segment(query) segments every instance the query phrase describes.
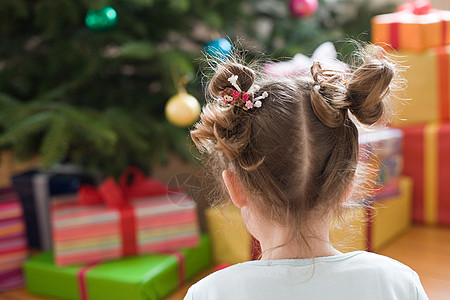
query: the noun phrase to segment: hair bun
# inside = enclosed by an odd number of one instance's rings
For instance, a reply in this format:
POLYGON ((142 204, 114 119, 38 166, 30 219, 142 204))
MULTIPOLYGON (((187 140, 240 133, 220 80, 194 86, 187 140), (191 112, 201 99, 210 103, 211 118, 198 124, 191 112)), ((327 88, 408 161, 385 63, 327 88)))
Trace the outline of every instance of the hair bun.
POLYGON ((249 68, 240 64, 236 63, 228 63, 224 65, 219 65, 214 76, 212 78, 209 84, 208 88, 210 95, 214 97, 218 97, 223 90, 228 87, 233 88, 231 84, 228 80, 231 76, 236 75, 238 76, 237 84, 238 84, 242 91, 248 91, 254 83, 255 79, 255 72, 249 68))
POLYGON ((315 83, 311 91, 311 106, 317 118, 326 126, 331 128, 335 128, 342 125, 346 116, 346 108, 348 108, 349 104, 346 100, 347 96, 347 90, 345 87, 343 79, 343 72, 328 70, 323 70, 319 62, 314 62, 311 68, 311 74, 315 83))
POLYGON ((355 70, 348 85, 348 101, 351 103, 350 110, 355 117, 362 123, 367 125, 371 125, 377 122, 384 117, 387 109, 385 100, 389 94, 391 83, 395 75, 395 65, 388 60, 386 52, 381 47, 375 46, 370 46, 365 52, 362 58, 364 64, 355 70))

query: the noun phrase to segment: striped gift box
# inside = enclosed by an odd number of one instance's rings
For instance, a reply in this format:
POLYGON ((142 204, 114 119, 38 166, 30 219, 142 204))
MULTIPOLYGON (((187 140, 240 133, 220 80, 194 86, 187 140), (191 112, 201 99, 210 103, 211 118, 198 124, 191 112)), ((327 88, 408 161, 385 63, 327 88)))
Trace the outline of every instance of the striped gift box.
POLYGON ((6 188, 4 189, 0 189, 0 291, 19 287, 24 284, 22 273, 22 265, 28 255, 28 248, 26 238, 22 209, 16 193, 13 188, 6 188))
POLYGON ((84 206, 78 203, 75 195, 54 199, 52 206, 52 215, 53 235, 55 262, 61 266, 70 264, 95 262, 119 258, 124 256, 154 252, 161 252, 170 251, 182 247, 192 247, 197 245, 199 240, 199 229, 197 217, 197 211, 195 202, 184 194, 169 195, 132 200, 125 208, 112 208, 105 205, 94 205, 84 206))

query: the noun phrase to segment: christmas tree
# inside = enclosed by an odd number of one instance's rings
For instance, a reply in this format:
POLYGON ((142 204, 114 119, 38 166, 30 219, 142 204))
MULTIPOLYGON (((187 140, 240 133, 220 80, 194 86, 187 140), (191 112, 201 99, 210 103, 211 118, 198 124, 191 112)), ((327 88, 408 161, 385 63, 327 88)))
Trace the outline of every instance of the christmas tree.
POLYGON ((178 92, 180 82, 187 81, 186 90, 202 102, 200 67, 205 44, 219 37, 225 37, 250 50, 247 56, 250 60, 264 52, 275 58, 288 58, 299 52, 310 54, 323 41, 338 41, 348 37, 369 40, 369 22, 372 15, 390 11, 392 7, 373 8, 366 0, 320 0, 316 14, 307 18, 297 18, 290 12, 288 0, 110 0, 1 0, 0 5, 0 143, 1 149, 12 148, 20 159, 38 154, 43 166, 48 167, 56 163, 69 161, 93 168, 99 168, 106 174, 117 175, 128 165, 133 164, 148 169, 156 163, 164 163, 171 150, 186 159, 192 157, 188 129, 175 127, 165 119, 164 110, 167 100, 178 92), (106 19, 100 21, 101 13, 105 13, 106 19))

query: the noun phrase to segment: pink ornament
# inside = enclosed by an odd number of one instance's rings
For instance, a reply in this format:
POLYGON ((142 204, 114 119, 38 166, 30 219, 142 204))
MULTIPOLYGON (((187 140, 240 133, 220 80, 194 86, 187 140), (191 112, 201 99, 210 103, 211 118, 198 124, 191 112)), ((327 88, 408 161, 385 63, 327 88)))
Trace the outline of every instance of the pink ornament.
POLYGON ((245 106, 247 109, 252 109, 253 107, 253 103, 250 101, 246 101, 245 106))
POLYGON ((247 101, 249 99, 249 95, 245 93, 245 94, 242 95, 242 99, 245 101, 247 101))
POLYGON ((291 11, 294 16, 299 17, 305 17, 314 14, 318 7, 318 0, 290 0, 289 6, 291 11))
POLYGON ((236 99, 239 98, 240 94, 238 91, 234 90, 233 89, 232 96, 232 97, 236 99))

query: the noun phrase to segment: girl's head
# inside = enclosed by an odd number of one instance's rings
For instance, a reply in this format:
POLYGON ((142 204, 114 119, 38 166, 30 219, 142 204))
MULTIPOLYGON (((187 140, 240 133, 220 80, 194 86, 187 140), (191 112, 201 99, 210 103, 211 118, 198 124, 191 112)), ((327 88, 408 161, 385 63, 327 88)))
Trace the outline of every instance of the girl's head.
POLYGON ((204 107, 199 121, 191 132, 192 139, 200 150, 209 156, 211 165, 220 180, 223 169, 232 172, 245 194, 249 196, 249 204, 262 218, 293 229, 305 225, 314 213, 328 213, 339 208, 348 193, 351 186, 355 186, 359 150, 357 123, 371 125, 384 120, 389 109, 387 102, 391 81, 394 76, 394 65, 387 60, 384 51, 374 46, 361 54, 362 65, 350 73, 325 70, 316 61, 311 68, 311 76, 284 78, 271 78, 238 63, 230 61, 217 65, 214 75, 208 85, 208 94, 211 99, 204 107), (262 105, 249 110, 237 105, 224 105, 224 96, 234 91, 252 94, 254 100, 261 99, 262 105), (236 75, 237 79, 235 83, 230 78, 236 75), (261 97, 266 92, 268 97, 261 97))

